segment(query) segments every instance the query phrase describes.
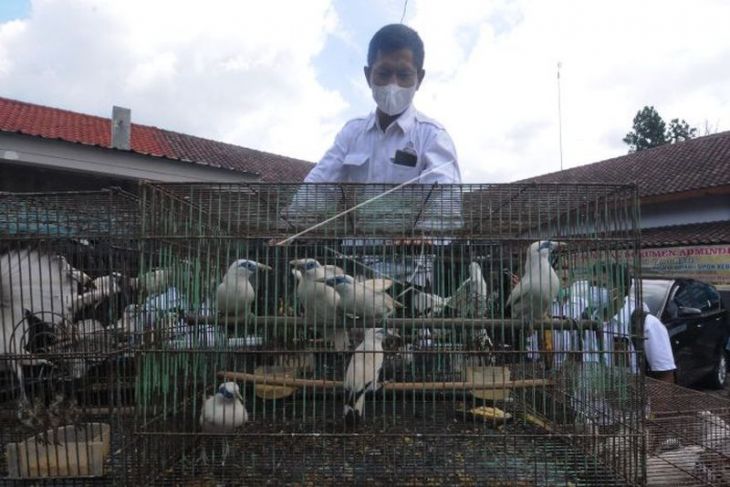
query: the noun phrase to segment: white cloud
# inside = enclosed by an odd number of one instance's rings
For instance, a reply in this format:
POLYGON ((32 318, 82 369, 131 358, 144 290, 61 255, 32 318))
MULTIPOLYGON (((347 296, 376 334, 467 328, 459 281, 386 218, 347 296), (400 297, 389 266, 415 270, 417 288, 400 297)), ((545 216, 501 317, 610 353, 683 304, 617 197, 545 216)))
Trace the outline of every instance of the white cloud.
MULTIPOLYGON (((361 59, 342 67, 342 60, 367 47, 354 45, 374 33, 365 31, 401 18, 402 0, 328 0, 248 2, 236 0, 200 1, 146 0, 34 0, 29 19, 0 24, 0 85, 5 96, 107 116, 113 104, 131 107, 134 121, 317 161, 348 115, 366 113, 374 105, 360 71, 361 59), (313 61, 332 38, 349 47, 339 61, 317 58, 317 73, 313 61), (343 79, 348 98, 323 86, 319 79, 343 79), (330 2, 338 2, 339 17, 330 2)), ((654 105, 666 121, 678 116, 703 129, 706 121, 715 128, 730 130, 730 95, 727 89, 730 69, 726 22, 730 15, 730 3, 725 0, 643 0, 584 1, 574 0, 454 0, 450 1, 410 0, 405 21, 419 31, 426 44, 426 80, 415 101, 420 109, 444 123, 456 142, 466 182, 510 181, 559 169, 556 64, 562 61, 564 163, 568 167, 626 153, 621 137, 629 130, 634 114, 645 105, 654 105)))
POLYGON ((510 181, 559 169, 559 158, 556 66, 562 60, 563 142, 566 167, 593 162, 627 152, 621 138, 629 130, 634 114, 645 104, 654 105, 666 121, 677 116, 704 128, 704 120, 730 130, 730 95, 725 87, 730 74, 730 49, 726 41, 726 19, 730 18, 730 3, 706 0, 691 3, 664 0, 593 2, 566 0, 548 2, 531 0, 486 3, 476 0, 447 2, 418 1, 411 23, 426 41, 427 78, 416 100, 420 108, 444 123, 456 142, 466 181, 510 181), (459 33, 475 32, 473 43, 459 43, 459 33))
POLYGON ((316 161, 339 127, 339 115, 347 106, 340 94, 325 90, 319 83, 311 62, 339 23, 329 0, 252 2, 229 0, 202 3, 198 1, 148 0, 34 0, 30 18, 0 25, 0 82, 5 96, 109 117, 113 104, 131 107, 133 121, 316 161))

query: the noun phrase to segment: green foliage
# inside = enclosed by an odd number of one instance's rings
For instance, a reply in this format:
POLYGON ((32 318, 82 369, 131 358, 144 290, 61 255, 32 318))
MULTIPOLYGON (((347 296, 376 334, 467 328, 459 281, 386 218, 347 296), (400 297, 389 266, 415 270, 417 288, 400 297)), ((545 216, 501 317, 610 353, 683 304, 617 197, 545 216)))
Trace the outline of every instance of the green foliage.
POLYGON ((633 130, 626 135, 623 140, 629 147, 629 152, 631 153, 646 149, 655 147, 669 143, 676 143, 696 137, 698 129, 690 127, 686 121, 675 118, 671 120, 668 127, 653 106, 646 106, 636 114, 633 120, 633 130))
POLYGON ((675 118, 670 121, 669 127, 667 130, 666 137, 670 143, 674 143, 684 141, 696 137, 698 129, 690 127, 686 121, 675 118))

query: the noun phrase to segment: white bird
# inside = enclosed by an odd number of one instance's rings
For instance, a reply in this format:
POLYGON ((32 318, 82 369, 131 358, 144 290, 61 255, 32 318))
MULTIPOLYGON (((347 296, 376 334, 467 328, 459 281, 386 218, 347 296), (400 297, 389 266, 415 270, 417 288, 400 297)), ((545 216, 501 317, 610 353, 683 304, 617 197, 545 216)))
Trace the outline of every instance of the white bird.
POLYGON ((419 290, 413 287, 408 287, 395 298, 398 299, 410 292, 413 296, 411 300, 412 309, 415 315, 421 317, 437 317, 442 316, 444 309, 448 302, 448 299, 436 294, 427 293, 419 290))
MULTIPOLYGON (((0 354, 26 354, 23 341, 28 331, 28 324, 24 317, 29 314, 39 317, 51 327, 56 327, 72 321, 73 313, 85 307, 96 303, 106 295, 90 293, 78 294, 79 287, 89 276, 70 265, 64 257, 39 250, 21 249, 8 252, 0 256, 0 354)), ((39 360, 21 360, 9 361, 0 365, 0 369, 8 367, 15 372, 20 384, 23 384, 22 365, 36 365, 44 362, 39 360)), ((25 389, 21 386, 21 397, 25 389)))
POLYGON ((141 294, 142 297, 152 296, 163 292, 170 286, 171 276, 170 270, 162 268, 160 269, 154 269, 144 273, 138 277, 130 279, 130 287, 135 291, 141 294))
POLYGON ((294 268, 299 270, 303 273, 308 273, 310 277, 315 280, 323 278, 327 278, 345 274, 344 270, 337 266, 328 264, 322 265, 316 259, 310 258, 304 258, 302 259, 297 259, 290 261, 290 265, 294 268))
POLYGON ((243 398, 240 392, 239 386, 234 382, 226 382, 219 385, 217 392, 213 395, 205 397, 199 420, 202 431, 208 433, 220 433, 231 432, 248 421, 248 414, 243 402, 243 398))
POLYGON ((113 271, 110 275, 102 276, 92 280, 90 284, 91 290, 90 292, 100 300, 104 297, 121 292, 120 282, 122 278, 121 274, 113 271))
POLYGON ((379 377, 383 364, 384 356, 382 343, 386 332, 381 328, 366 328, 363 340, 355 349, 346 371, 344 385, 347 395, 344 411, 345 418, 350 421, 356 421, 364 415, 365 394, 369 391, 377 391, 380 387, 379 377))
POLYGON ((256 292, 249 278, 259 270, 271 270, 271 267, 259 263, 248 259, 238 259, 230 265, 220 285, 218 286, 216 296, 219 313, 230 316, 235 315, 247 316, 250 312, 250 307, 256 298, 256 292))
MULTIPOLYGON (((244 405, 239 386, 234 382, 226 382, 221 384, 215 394, 204 398, 199 422, 203 433, 231 433, 248 421, 248 413, 244 405)), ((224 439, 221 460, 223 463, 228 456, 230 448, 227 439, 224 439)), ((201 459, 207 464, 207 456, 204 446, 201 452, 201 459)))
POLYGON ((320 280, 345 274, 343 270, 336 266, 322 265, 315 259, 308 258, 290 261, 293 267, 292 271, 295 277, 299 276, 296 289, 296 295, 298 302, 302 303, 306 319, 311 323, 316 322, 333 323, 338 315, 340 297, 333 287, 329 286, 320 280))
POLYGON ((343 312, 349 314, 354 315, 367 320, 381 320, 392 314, 396 308, 401 308, 402 304, 394 300, 391 296, 384 292, 373 288, 368 285, 368 281, 357 282, 352 276, 346 275, 340 275, 321 280, 328 285, 333 287, 338 293, 340 298, 339 305, 343 312))
POLYGON ((481 266, 475 262, 471 262, 469 269, 469 277, 463 282, 452 296, 447 298, 446 305, 451 308, 455 309, 461 317, 474 318, 487 316, 489 308, 489 298, 487 288, 487 284, 483 276, 481 266))
POLYGON ((549 261, 550 253, 565 244, 553 241, 538 241, 533 243, 528 247, 524 270, 526 270, 520 281, 512 290, 505 305, 511 308, 513 318, 519 319, 524 317, 535 319, 547 318, 551 304, 557 297, 561 281, 549 261))
POLYGON ((474 335, 470 341, 470 351, 475 352, 482 352, 478 354, 468 354, 463 363, 467 366, 494 366, 496 362, 496 356, 494 353, 495 349, 494 344, 486 329, 482 328, 475 331, 474 335))

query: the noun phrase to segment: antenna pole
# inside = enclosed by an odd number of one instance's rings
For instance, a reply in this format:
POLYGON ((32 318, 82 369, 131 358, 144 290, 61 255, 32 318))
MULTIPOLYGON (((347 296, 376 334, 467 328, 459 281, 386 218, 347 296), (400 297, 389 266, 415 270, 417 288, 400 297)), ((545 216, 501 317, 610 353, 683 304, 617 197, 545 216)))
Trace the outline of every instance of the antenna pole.
POLYGON ((560 165, 560 170, 563 171, 563 155, 562 132, 562 120, 561 97, 561 91, 560 76, 561 62, 557 62, 557 80, 558 102, 559 130, 559 143, 560 165))

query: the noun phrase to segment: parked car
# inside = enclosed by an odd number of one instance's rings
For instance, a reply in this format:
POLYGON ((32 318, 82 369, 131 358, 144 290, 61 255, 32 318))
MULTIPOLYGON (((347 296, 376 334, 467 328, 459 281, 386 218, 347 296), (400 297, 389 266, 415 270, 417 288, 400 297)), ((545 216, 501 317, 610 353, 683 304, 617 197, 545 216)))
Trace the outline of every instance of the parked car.
POLYGON ((727 354, 725 346, 730 336, 730 314, 724 305, 718 292, 712 285, 694 279, 642 278, 643 299, 652 313, 664 323, 668 330, 677 368, 677 382, 684 386, 693 386, 702 383, 713 388, 723 388, 727 380, 727 354))

